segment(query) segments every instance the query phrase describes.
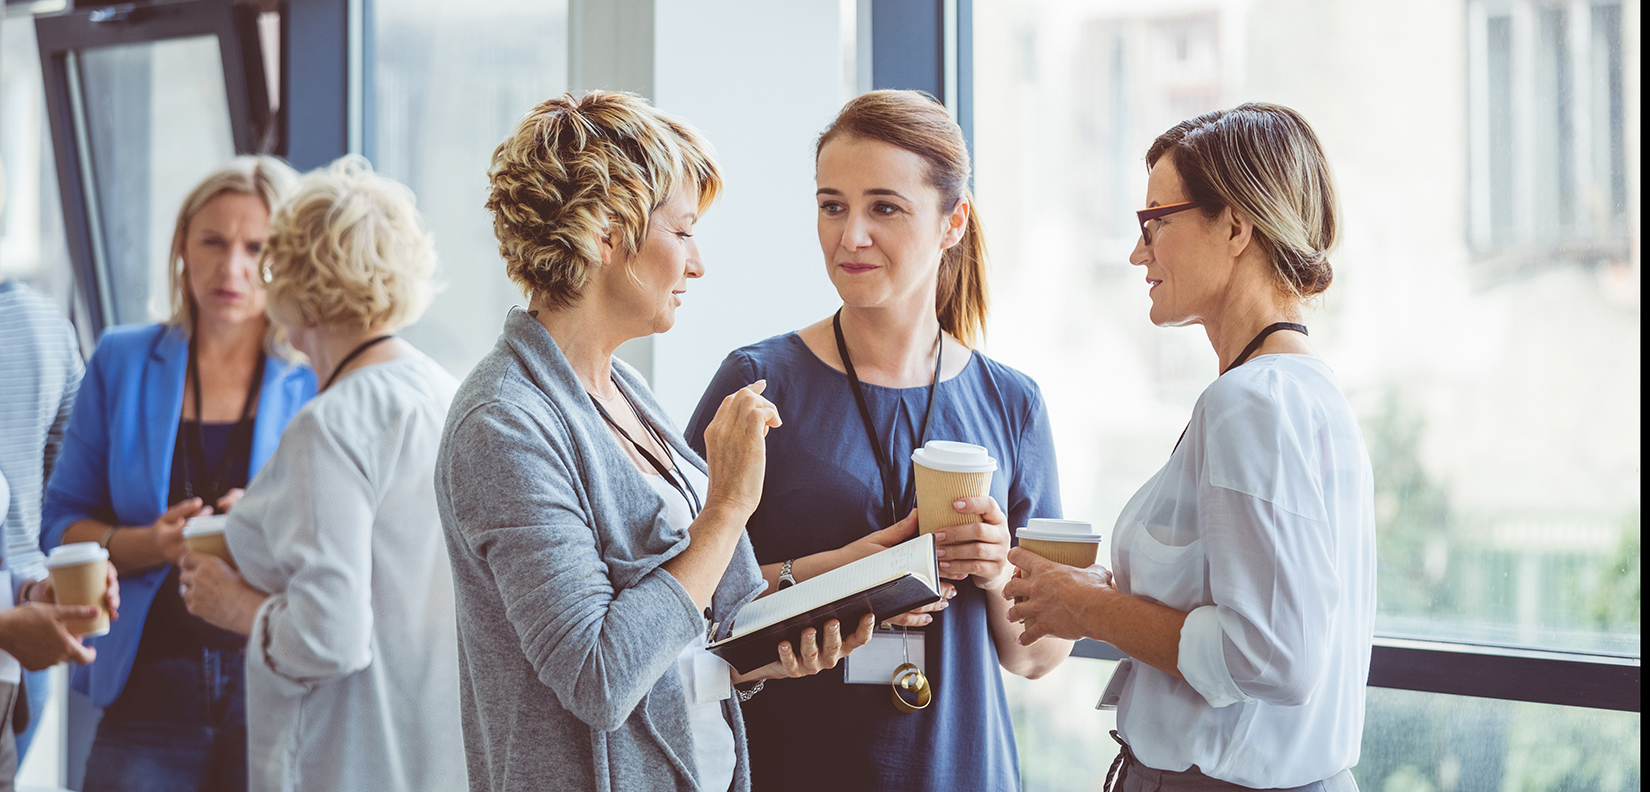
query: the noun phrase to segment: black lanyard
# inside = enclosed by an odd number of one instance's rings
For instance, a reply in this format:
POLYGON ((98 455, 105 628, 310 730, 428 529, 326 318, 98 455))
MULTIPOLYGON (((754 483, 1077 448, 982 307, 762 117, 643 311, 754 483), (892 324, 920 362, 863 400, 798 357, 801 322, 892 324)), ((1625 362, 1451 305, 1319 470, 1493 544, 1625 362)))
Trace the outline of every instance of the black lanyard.
MULTIPOLYGON (((897 479, 891 458, 883 448, 864 396, 862 387, 848 352, 840 322, 841 308, 833 317, 833 324, 837 346, 869 440, 877 461, 883 485, 884 503, 884 527, 900 520, 897 504, 907 504, 911 501, 908 492, 901 488, 898 503, 895 499, 895 483, 897 479)), ((943 326, 936 336, 936 360, 934 377, 928 388, 927 402, 915 448, 921 448, 925 442, 938 382, 940 378, 943 355, 943 326)))
POLYGON ((350 362, 373 346, 391 339, 395 337, 392 333, 372 338, 360 344, 345 356, 335 368, 320 391, 324 391, 336 381, 350 362))
POLYGON ((620 427, 593 394, 587 393, 596 409, 613 430, 632 445, 666 482, 682 496, 689 509, 691 518, 696 519, 703 507, 700 497, 677 465, 670 447, 651 422, 644 417, 617 380, 609 375, 612 382, 638 421, 665 452, 670 461, 669 467, 620 427))
MULTIPOLYGON (((203 466, 206 462, 202 426, 204 422, 202 406, 202 389, 197 354, 198 327, 192 325, 188 350, 188 370, 193 388, 193 401, 196 418, 192 426, 188 426, 187 441, 184 446, 184 499, 195 498, 194 484, 196 459, 203 466)), ((213 505, 224 494, 221 489, 234 454, 226 447, 214 470, 208 471, 207 490, 200 495, 208 505, 213 505)), ((239 431, 241 425, 247 421, 261 388, 266 362, 266 356, 261 347, 243 405, 243 410, 232 431, 239 431)))
MULTIPOLYGON (((1280 330, 1290 330, 1298 332, 1304 335, 1309 335, 1306 326, 1297 323, 1283 322, 1278 322, 1270 325, 1261 330, 1243 350, 1237 358, 1221 372, 1222 376, 1231 370, 1245 363, 1269 335, 1280 330)), ((1177 450, 1190 424, 1186 427, 1177 441, 1175 448, 1177 450)))

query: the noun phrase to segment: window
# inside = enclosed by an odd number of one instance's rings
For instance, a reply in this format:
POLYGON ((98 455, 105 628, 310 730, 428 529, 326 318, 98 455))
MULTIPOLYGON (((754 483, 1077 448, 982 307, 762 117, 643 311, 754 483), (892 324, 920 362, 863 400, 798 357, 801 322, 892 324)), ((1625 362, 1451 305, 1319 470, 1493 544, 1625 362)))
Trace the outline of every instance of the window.
POLYGON ((460 378, 493 346, 508 307, 526 302, 522 293, 506 277, 489 216, 483 208, 487 193, 486 174, 493 150, 531 107, 567 90, 566 2, 543 3, 538 0, 492 0, 459 4, 426 0, 375 4, 374 121, 377 131, 370 155, 378 171, 412 188, 427 228, 434 237, 440 258, 437 279, 442 290, 422 319, 402 334, 460 378))
POLYGON ((1543 2, 1539 0, 1474 0, 1467 5, 1472 181, 1471 239, 1476 255, 1489 266, 1492 278, 1544 263, 1594 263, 1628 256, 1627 98, 1625 94, 1625 53, 1637 50, 1636 33, 1630 42, 1622 24, 1623 8, 1619 2, 1543 2))
POLYGON ((63 237, 62 220, 34 31, 26 16, 0 24, 0 120, 0 162, 4 171, 4 204, 0 211, 0 275, 18 278, 54 298, 67 314, 75 290, 63 237))

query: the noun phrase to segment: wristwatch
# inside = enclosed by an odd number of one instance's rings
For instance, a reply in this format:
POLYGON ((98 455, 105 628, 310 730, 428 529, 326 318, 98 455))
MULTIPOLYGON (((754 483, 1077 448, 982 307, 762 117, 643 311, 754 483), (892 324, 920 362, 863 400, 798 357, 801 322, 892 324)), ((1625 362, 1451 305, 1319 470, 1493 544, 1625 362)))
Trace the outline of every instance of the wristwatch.
POLYGON ((779 572, 777 590, 782 590, 796 584, 797 581, 793 578, 792 569, 794 559, 784 561, 779 572))

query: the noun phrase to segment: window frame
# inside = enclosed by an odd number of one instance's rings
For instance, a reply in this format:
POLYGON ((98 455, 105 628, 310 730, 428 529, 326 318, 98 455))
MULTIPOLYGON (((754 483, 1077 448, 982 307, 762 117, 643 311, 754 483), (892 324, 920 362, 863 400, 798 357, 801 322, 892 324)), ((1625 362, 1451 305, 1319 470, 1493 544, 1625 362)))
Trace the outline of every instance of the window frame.
POLYGON ((34 17, 68 251, 76 278, 87 297, 87 322, 94 337, 108 326, 114 314, 107 254, 96 196, 98 187, 92 163, 86 113, 81 96, 79 61, 81 52, 107 47, 211 36, 216 38, 220 54, 233 143, 237 155, 258 152, 260 136, 268 148, 270 138, 259 131, 282 126, 271 114, 255 20, 265 4, 237 4, 229 0, 181 0, 154 4, 97 7, 34 17))

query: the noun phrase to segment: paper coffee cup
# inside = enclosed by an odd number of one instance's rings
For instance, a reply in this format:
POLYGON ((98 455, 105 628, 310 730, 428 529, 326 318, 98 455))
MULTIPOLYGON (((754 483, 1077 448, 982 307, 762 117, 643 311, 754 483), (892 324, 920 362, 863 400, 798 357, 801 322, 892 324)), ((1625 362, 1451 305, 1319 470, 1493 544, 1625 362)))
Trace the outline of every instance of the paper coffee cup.
POLYGON ((1075 567, 1086 568, 1096 563, 1102 538, 1089 522, 1069 520, 1043 519, 1030 519, 1027 526, 1017 530, 1016 535, 1019 541, 1019 546, 1049 560, 1075 567))
POLYGON ((215 514, 188 519, 182 534, 190 551, 212 555, 222 559, 232 567, 236 566, 226 541, 225 532, 230 516, 226 514, 215 514))
POLYGON ((108 552, 94 541, 61 545, 53 549, 47 557, 46 563, 58 605, 95 606, 99 608, 99 614, 91 620, 71 620, 64 623, 70 633, 77 636, 100 636, 109 632, 110 614, 106 600, 108 552))
POLYGON ((927 534, 946 527, 979 521, 977 516, 957 513, 953 505, 957 499, 988 495, 992 474, 998 465, 984 447, 960 442, 933 440, 912 453, 920 533, 927 534))

